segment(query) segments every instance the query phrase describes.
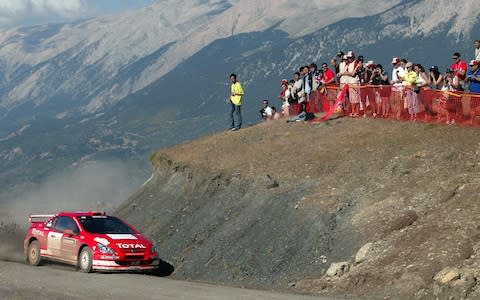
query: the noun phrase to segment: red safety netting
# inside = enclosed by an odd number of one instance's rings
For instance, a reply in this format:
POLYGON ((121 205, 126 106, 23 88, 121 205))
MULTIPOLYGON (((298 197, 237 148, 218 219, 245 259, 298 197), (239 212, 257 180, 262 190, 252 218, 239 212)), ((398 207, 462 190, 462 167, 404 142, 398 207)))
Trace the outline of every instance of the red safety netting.
MULTIPOLYGON (((427 88, 416 89, 408 87, 396 89, 389 85, 385 86, 359 85, 345 85, 341 88, 336 86, 330 86, 323 90, 316 90, 310 96, 306 108, 307 112, 311 112, 322 115, 313 121, 320 122, 329 118, 335 112, 345 116, 377 118, 382 118, 451 124, 459 124, 480 127, 480 94, 436 90, 427 88), (358 115, 352 114, 354 104, 349 101, 349 96, 361 100, 357 105, 358 115)), ((290 106, 290 116, 298 113, 300 109, 299 105, 295 104, 290 106)))

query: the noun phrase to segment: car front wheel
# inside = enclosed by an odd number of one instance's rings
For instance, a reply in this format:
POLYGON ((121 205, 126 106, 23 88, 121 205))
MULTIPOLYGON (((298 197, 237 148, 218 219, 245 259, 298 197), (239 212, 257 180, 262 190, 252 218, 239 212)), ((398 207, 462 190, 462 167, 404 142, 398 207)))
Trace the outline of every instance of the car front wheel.
POLYGON ((41 261, 40 251, 39 242, 36 240, 35 240, 31 242, 28 247, 27 258, 29 264, 33 266, 37 266, 40 265, 41 261))
POLYGON ((92 272, 92 252, 90 248, 88 247, 83 247, 81 251, 79 257, 79 268, 81 272, 88 273, 92 272))

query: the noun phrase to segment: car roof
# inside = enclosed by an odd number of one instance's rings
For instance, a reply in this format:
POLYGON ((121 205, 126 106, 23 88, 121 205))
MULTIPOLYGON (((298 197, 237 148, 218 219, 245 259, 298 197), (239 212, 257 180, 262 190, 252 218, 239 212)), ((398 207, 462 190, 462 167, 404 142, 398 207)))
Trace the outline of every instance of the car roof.
POLYGON ((78 211, 74 212, 62 212, 56 215, 59 216, 65 216, 74 217, 91 216, 107 216, 106 212, 90 211, 87 212, 83 211, 78 211))

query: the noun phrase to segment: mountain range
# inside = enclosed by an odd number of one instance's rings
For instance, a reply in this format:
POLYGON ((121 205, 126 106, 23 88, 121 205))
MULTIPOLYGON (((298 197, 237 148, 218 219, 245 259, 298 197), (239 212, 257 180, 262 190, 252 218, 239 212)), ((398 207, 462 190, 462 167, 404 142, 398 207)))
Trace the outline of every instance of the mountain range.
POLYGON ((459 51, 469 60, 473 53, 474 28, 480 24, 478 8, 474 1, 420 0, 388 1, 311 1, 304 3, 286 0, 273 1, 227 0, 163 0, 140 10, 65 24, 54 24, 10 29, 0 32, 0 180, 2 187, 13 188, 20 183, 35 182, 59 169, 78 166, 81 162, 118 158, 139 167, 140 174, 146 175, 149 155, 156 149, 186 141, 227 128, 226 115, 228 108, 224 101, 229 91, 228 75, 235 71, 247 90, 244 112, 246 124, 258 123, 257 109, 262 98, 275 100, 281 78, 290 78, 298 66, 314 61, 319 63, 333 57, 338 50, 353 50, 387 66, 392 56, 403 56, 426 65, 437 64, 444 68, 449 65, 451 53, 459 51))

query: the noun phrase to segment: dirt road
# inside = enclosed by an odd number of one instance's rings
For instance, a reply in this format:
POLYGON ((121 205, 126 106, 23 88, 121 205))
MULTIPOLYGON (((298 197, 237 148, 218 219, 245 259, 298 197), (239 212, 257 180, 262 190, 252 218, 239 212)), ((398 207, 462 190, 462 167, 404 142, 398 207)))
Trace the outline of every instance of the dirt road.
POLYGON ((0 261, 0 299, 138 299, 206 299, 210 300, 231 299, 252 299, 305 300, 314 299, 328 300, 324 298, 285 294, 220 286, 216 286, 199 283, 185 282, 145 275, 129 274, 85 274, 74 271, 71 267, 60 265, 48 265, 37 267, 31 267, 20 263, 0 261))

